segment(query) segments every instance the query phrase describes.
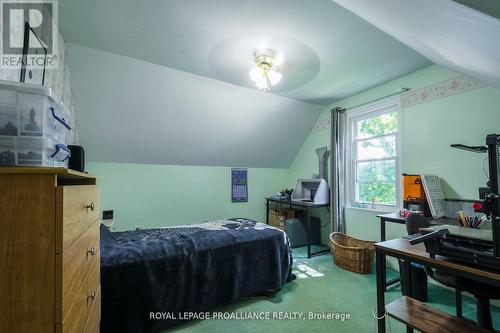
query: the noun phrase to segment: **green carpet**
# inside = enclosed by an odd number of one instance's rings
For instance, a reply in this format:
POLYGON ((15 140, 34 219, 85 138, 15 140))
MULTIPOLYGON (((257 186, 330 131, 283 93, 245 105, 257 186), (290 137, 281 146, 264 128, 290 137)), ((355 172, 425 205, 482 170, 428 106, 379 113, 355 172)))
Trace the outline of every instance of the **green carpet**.
MULTIPOLYGON (((351 319, 342 321, 329 319, 310 320, 306 318, 281 320, 261 320, 239 319, 217 320, 211 319, 186 322, 165 332, 215 332, 219 333, 232 332, 270 332, 274 333, 289 332, 376 332, 376 324, 372 315, 372 308, 376 303, 375 274, 361 275, 349 272, 334 266, 331 255, 324 255, 307 260, 305 248, 293 249, 295 271, 299 276, 296 280, 285 285, 283 289, 276 297, 269 299, 257 299, 241 300, 233 304, 215 309, 215 311, 232 313, 241 312, 251 313, 264 312, 298 312, 307 317, 309 312, 318 313, 349 313, 351 319)), ((438 308, 451 313, 455 313, 454 292, 429 283, 429 303, 438 308)), ((475 310, 474 299, 463 296, 463 314, 470 319, 475 319, 475 310)), ((388 319, 387 332, 406 332, 405 327, 393 319, 388 319)), ((386 295, 386 303, 401 296, 399 286, 395 285, 386 295)), ((493 307, 494 326, 500 329, 500 309, 493 307)), ((392 271, 388 271, 388 275, 394 275, 399 273, 392 271)))

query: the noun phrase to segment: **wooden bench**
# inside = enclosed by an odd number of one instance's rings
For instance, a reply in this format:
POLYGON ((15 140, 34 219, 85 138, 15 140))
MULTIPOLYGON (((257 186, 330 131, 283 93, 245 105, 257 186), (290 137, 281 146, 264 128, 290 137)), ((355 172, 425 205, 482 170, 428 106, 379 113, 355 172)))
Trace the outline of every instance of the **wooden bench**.
POLYGON ((404 296, 386 305, 386 310, 388 315, 412 328, 425 333, 486 333, 491 331, 481 328, 474 323, 465 319, 456 317, 450 314, 434 308, 410 297, 404 296))

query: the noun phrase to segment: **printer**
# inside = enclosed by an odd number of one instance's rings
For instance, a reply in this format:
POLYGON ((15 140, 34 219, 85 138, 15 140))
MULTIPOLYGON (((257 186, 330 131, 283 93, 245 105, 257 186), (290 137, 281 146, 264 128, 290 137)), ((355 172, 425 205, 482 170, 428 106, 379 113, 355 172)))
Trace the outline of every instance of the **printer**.
POLYGON ((325 205, 329 204, 329 187, 326 180, 327 176, 327 159, 329 155, 328 148, 325 146, 316 149, 319 162, 319 174, 313 175, 313 179, 299 179, 296 184, 293 192, 291 196, 291 201, 303 203, 308 203, 312 205, 325 205))
POLYGON ((308 203, 316 205, 325 205, 329 203, 329 188, 327 182, 323 179, 299 179, 297 182, 294 190, 290 199, 295 202, 308 203))

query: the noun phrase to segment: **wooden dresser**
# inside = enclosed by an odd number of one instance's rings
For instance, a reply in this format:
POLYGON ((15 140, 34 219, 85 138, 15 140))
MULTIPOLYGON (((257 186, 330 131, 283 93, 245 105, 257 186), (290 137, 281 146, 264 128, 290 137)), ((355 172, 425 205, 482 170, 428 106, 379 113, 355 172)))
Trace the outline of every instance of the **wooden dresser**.
POLYGON ((100 240, 99 236, 100 224, 99 192, 95 177, 63 168, 0 168, 0 332, 99 332, 100 315, 100 240))

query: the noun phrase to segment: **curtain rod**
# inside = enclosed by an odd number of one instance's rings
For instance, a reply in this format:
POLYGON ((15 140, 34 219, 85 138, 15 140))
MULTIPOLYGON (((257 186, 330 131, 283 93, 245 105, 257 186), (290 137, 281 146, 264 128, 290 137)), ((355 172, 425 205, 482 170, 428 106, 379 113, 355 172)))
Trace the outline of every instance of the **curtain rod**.
POLYGON ((361 106, 375 102, 386 98, 400 94, 408 91, 412 89, 410 88, 401 88, 392 93, 378 98, 365 102, 364 102, 355 106, 350 107, 342 110, 344 112, 348 110, 349 110, 360 107, 361 106))

